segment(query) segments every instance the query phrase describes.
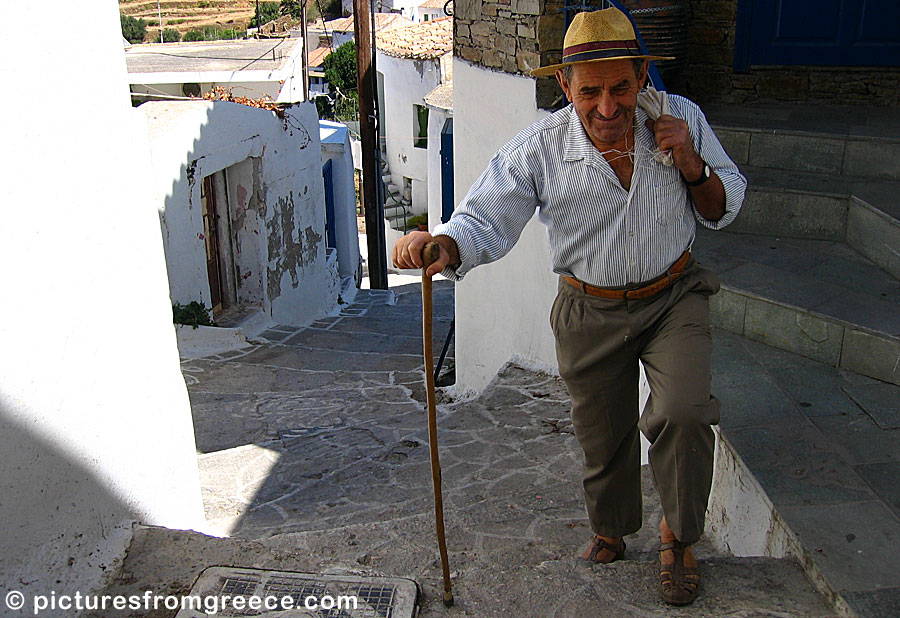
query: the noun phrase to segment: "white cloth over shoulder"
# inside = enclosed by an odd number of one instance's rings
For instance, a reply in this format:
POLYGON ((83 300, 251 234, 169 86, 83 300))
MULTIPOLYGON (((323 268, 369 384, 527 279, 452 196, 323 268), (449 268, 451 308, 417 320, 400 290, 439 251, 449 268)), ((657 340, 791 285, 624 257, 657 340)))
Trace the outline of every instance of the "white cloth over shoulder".
MULTIPOLYGON (((668 94, 664 91, 659 91, 651 86, 648 86, 639 93, 637 103, 647 114, 651 120, 656 121, 660 115, 671 115, 668 98, 668 94)), ((674 161, 673 154, 670 150, 662 151, 657 150, 654 154, 654 159, 664 165, 669 166, 673 165, 674 161)))

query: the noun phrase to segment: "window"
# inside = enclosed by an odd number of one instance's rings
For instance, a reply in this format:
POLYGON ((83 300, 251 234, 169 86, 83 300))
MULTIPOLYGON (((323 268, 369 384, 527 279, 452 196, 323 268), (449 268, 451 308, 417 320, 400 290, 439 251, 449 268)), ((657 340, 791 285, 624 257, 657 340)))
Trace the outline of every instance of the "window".
POLYGON ((418 148, 427 148, 427 142, 428 108, 421 105, 414 105, 414 124, 413 128, 414 142, 414 146, 418 148))

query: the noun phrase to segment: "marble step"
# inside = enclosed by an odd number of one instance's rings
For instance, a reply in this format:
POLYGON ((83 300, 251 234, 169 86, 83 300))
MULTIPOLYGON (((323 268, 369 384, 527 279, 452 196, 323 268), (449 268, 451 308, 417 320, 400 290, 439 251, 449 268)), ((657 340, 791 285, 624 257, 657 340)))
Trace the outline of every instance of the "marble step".
POLYGON ((725 105, 705 106, 706 113, 722 144, 737 164, 778 169, 827 173, 838 175, 893 180, 900 180, 900 119, 892 108, 868 108, 801 104, 780 104, 725 105))
POLYGON ((895 384, 900 383, 900 281, 848 245, 837 241, 787 238, 722 231, 715 232, 699 227, 693 250, 699 263, 717 273, 722 283, 722 291, 710 299, 713 323, 723 329, 831 365, 895 384))

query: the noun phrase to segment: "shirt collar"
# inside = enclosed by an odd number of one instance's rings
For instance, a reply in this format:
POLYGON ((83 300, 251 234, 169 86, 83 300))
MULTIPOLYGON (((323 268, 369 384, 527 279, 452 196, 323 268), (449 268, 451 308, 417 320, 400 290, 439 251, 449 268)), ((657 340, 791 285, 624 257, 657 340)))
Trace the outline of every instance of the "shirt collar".
POLYGON ((569 161, 579 160, 588 158, 592 150, 596 150, 593 144, 588 137, 581 121, 573 105, 569 104, 569 115, 568 128, 565 137, 564 160, 569 161))

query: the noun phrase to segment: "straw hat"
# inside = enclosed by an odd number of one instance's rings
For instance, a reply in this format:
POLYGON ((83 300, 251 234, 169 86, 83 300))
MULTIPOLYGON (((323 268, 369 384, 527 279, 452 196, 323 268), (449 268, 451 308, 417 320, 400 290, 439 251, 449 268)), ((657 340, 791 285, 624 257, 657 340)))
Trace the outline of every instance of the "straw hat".
POLYGON ((615 8, 606 9, 576 14, 566 32, 561 63, 538 68, 531 71, 531 76, 540 77, 553 75, 557 70, 576 63, 623 59, 670 60, 674 58, 642 54, 631 20, 621 11, 615 8))

